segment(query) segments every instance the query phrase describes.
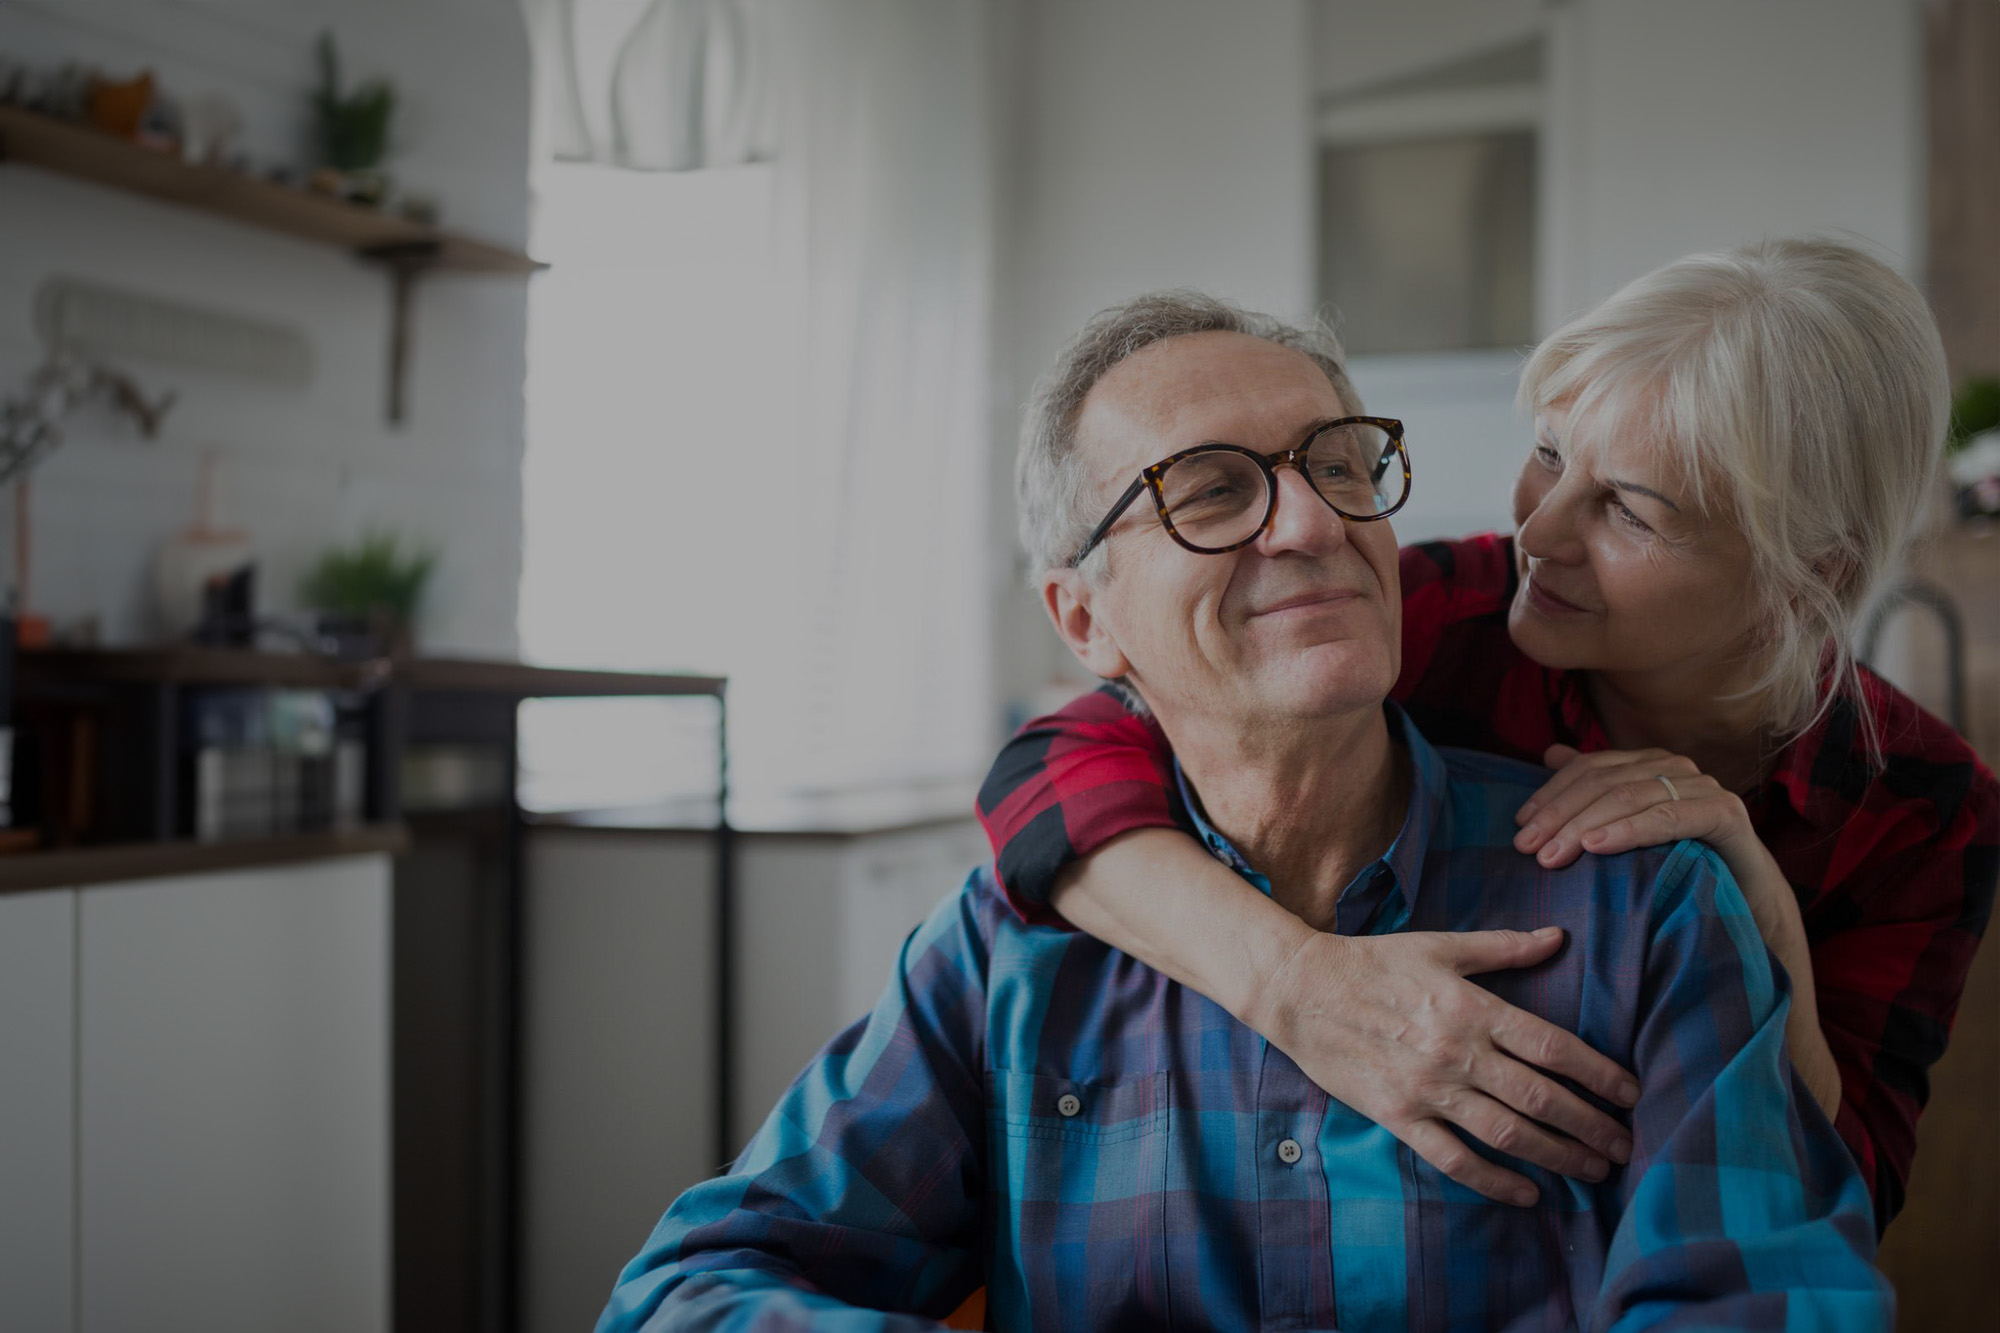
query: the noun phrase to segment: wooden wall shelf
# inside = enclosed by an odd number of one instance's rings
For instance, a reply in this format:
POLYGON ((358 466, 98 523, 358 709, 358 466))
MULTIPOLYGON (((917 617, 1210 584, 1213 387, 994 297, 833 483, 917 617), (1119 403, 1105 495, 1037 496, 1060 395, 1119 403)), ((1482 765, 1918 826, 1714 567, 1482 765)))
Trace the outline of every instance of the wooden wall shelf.
POLYGON ((243 223, 363 255, 409 246, 436 246, 432 267, 497 274, 527 274, 544 267, 526 255, 495 245, 303 190, 213 167, 191 164, 95 130, 14 107, 0 106, 0 158, 198 209, 243 223))
POLYGON ((34 166, 70 177, 203 211, 232 221, 343 250, 386 268, 392 278, 393 304, 387 417, 394 423, 404 420, 411 294, 415 278, 423 272, 440 270, 499 276, 526 276, 547 267, 524 254, 498 245, 300 189, 214 167, 188 163, 93 129, 11 106, 0 106, 0 161, 34 166))

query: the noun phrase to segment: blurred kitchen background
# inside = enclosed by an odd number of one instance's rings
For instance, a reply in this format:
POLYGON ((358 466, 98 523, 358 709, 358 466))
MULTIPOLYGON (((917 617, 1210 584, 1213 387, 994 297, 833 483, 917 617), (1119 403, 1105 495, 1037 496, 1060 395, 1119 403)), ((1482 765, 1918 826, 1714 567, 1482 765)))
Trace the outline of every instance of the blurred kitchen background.
MULTIPOLYGON (((1190 285, 1287 317, 1338 313, 1369 410, 1405 419, 1416 476, 1402 540, 1501 528, 1528 432, 1511 399, 1533 340, 1634 276, 1687 252, 1809 232, 1862 243, 1925 287, 1943 325, 1966 428, 1932 537, 1869 630, 1870 659, 2000 758, 2000 237, 2000 3, 1961 0, 0 0, 0 633, 6 767, 0 865, 0 1329, 551 1330, 585 1327, 673 1194, 724 1165, 798 1066, 874 999, 905 931, 984 854, 971 795, 1001 737, 1085 684, 1024 587, 1013 534, 1012 443, 1032 379, 1088 314, 1141 290, 1190 285)), ((1937 1080, 1908 1208, 1884 1248, 1909 1330, 1985 1327, 2000 1290, 2000 973, 1986 949, 1937 1080)))

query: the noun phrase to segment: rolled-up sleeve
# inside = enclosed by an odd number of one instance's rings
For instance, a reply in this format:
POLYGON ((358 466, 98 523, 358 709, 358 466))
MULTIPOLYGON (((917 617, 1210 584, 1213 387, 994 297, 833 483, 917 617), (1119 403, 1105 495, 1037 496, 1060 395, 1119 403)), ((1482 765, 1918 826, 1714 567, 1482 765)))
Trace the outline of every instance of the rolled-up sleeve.
POLYGON ((1010 739, 994 762, 978 794, 976 812, 994 850, 996 871, 1011 904, 1023 922, 1069 929, 1068 923, 1049 905, 1059 873, 1119 834, 1143 828, 1185 828, 1184 811, 1174 795, 1173 762, 1166 737, 1153 720, 1131 713, 1115 690, 1103 687, 1074 699, 1056 713, 1029 721, 1010 739))
POLYGON ((637 1257, 622 1272, 598 1327, 599 1333, 633 1330, 851 1330, 931 1329, 980 1284, 984 1138, 983 1058, 986 950, 973 883, 965 891, 944 902, 904 945, 895 974, 871 1014, 836 1037, 787 1091, 730 1173, 694 1187, 675 1201, 637 1257))

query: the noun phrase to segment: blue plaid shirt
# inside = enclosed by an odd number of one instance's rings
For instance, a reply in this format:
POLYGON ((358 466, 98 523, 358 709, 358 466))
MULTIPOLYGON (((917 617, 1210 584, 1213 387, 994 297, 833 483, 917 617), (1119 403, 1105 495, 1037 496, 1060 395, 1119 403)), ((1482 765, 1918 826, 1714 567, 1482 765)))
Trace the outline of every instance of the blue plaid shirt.
MULTIPOLYGON (((733 1169, 678 1198, 615 1289, 598 1329, 913 1329, 931 1326, 984 1284, 988 1326, 1001 1329, 1566 1329, 1570 1328, 1889 1329, 1894 1299, 1876 1271, 1870 1198, 1844 1145, 1792 1074, 1783 1039, 1789 995, 1727 870, 1707 847, 1690 842, 1548 870, 1512 850, 1512 813, 1545 775, 1511 760, 1432 748, 1390 707, 1415 761, 1410 813, 1391 851, 1347 887, 1335 910, 1341 934, 1565 926, 1567 947, 1541 967, 1477 979, 1504 999, 1573 1031, 1641 1077, 1632 1162, 1593 1186, 1487 1152, 1537 1182, 1543 1199, 1530 1210, 1493 1203, 1443 1177, 1383 1129, 1319 1090, 1289 1058, 1207 999, 1089 937, 1020 922, 983 869, 908 939, 886 993, 871 1014, 836 1037, 786 1094, 733 1169)), ((1269 887, 1211 827, 1209 846, 1267 892, 1269 887)))

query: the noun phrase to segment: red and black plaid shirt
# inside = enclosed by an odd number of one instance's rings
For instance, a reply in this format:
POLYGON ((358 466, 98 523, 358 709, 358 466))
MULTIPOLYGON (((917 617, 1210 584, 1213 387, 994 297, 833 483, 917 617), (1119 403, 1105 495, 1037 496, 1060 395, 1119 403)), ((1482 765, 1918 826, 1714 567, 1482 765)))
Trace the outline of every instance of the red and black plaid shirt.
MULTIPOLYGON (((1886 764, 1870 766, 1856 708, 1846 698, 1783 752, 1770 776, 1747 801, 1751 820, 1797 894, 1810 944, 1821 1025, 1839 1068, 1843 1098, 1835 1124, 1871 1186, 1879 1228, 1901 1209, 1931 1065, 1942 1055, 1971 961, 1990 914, 2000 865, 2000 785, 1959 734, 1866 670, 1861 685, 1880 731, 1886 764)), ((1515 649, 1506 627, 1516 576, 1511 537, 1489 535, 1406 548, 1402 553, 1403 667, 1393 694, 1431 742, 1506 754, 1538 763, 1549 744, 1566 743, 1586 751, 1610 748, 1574 673, 1545 669, 1515 649)), ((1047 904, 1057 870, 1117 834, 1146 826, 1182 827, 1165 737, 1101 689, 1025 726, 1001 753, 979 794, 979 815, 994 846, 999 873, 1018 911, 1029 920, 1056 921, 1047 904)))

